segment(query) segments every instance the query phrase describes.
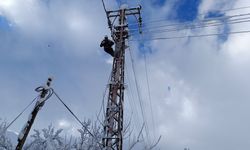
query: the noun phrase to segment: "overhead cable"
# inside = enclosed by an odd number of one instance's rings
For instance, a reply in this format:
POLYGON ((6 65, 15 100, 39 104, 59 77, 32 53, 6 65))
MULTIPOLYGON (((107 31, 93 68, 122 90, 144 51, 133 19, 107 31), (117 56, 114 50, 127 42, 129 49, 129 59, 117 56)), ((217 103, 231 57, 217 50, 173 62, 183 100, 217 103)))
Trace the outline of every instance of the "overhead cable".
MULTIPOLYGON (((173 37, 175 36, 167 37, 158 37, 146 39, 144 39, 144 41, 148 41, 161 40, 168 40, 177 39, 190 38, 205 37, 217 36, 221 35, 225 35, 238 34, 243 34, 250 33, 250 30, 247 30, 243 31, 237 31, 233 32, 221 33, 205 34, 197 35, 181 36, 177 36, 173 37)), ((136 40, 129 40, 132 41, 138 41, 136 40)))
POLYGON ((80 120, 73 112, 66 104, 59 96, 53 89, 55 95, 57 98, 65 107, 72 115, 82 126, 83 128, 84 126, 84 128, 89 134, 90 135, 94 138, 96 138, 93 134, 93 132, 92 134, 90 130, 89 132, 89 130, 80 120))
MULTIPOLYGON (((147 34, 155 34, 159 33, 159 34, 161 33, 172 32, 186 30, 191 29, 189 30, 204 28, 213 27, 227 25, 231 25, 244 23, 248 23, 250 22, 250 18, 249 16, 248 20, 236 21, 234 21, 226 23, 215 23, 204 25, 193 26, 189 26, 181 28, 169 29, 159 30, 144 32, 147 34)), ((133 36, 137 34, 132 34, 129 36, 133 36)))
POLYGON ((145 114, 144 110, 145 111, 143 107, 142 100, 139 88, 139 85, 135 71, 134 58, 133 60, 132 53, 129 45, 129 51, 131 60, 133 73, 134 75, 136 88, 139 101, 139 105, 141 110, 143 120, 145 124, 146 135, 149 141, 149 134, 147 122, 145 115, 145 114))
MULTIPOLYGON (((198 20, 190 22, 189 20, 189 22, 185 22, 181 23, 182 22, 175 23, 165 24, 153 26, 145 26, 141 28, 143 29, 149 29, 153 28, 153 29, 157 28, 174 27, 179 26, 183 26, 199 24, 214 23, 214 21, 225 22, 232 20, 233 20, 232 18, 244 17, 245 16, 250 16, 250 13, 243 13, 245 14, 240 14, 228 16, 221 17, 217 17, 206 19, 198 20)), ((138 30, 138 28, 130 28, 129 30, 131 31, 138 30)), ((243 18, 238 18, 241 19, 245 19, 243 18)))
POLYGON ((33 103, 38 97, 38 96, 34 98, 22 111, 11 121, 5 129, 6 130, 20 117, 33 103))
POLYGON ((153 113, 154 115, 152 105, 151 92, 149 83, 148 70, 146 56, 145 52, 143 55, 145 68, 146 79, 147 83, 148 94, 150 107, 151 115, 153 124, 154 134, 155 134, 156 127, 155 126, 155 121, 154 117, 153 113))
POLYGON ((107 10, 105 5, 104 0, 102 0, 102 3, 105 13, 107 13, 107 10))
MULTIPOLYGON (((212 10, 212 12, 224 13, 227 12, 238 10, 249 9, 250 7, 250 6, 241 6, 243 7, 238 7, 229 9, 219 10, 212 10)), ((165 22, 167 21, 168 23, 168 20, 165 20, 168 18, 159 18, 157 19, 153 19, 146 21, 148 22, 143 22, 143 24, 147 23, 148 24, 160 22, 165 22)), ((196 15, 199 16, 200 16, 208 14, 207 12, 205 13, 200 13, 196 15)), ((129 25, 134 25, 137 23, 132 23, 129 25)))
POLYGON ((104 102, 106 94, 108 89, 108 85, 111 79, 112 70, 111 72, 108 79, 107 84, 105 87, 105 89, 103 93, 102 102, 100 109, 97 116, 98 120, 101 113, 102 109, 103 111, 103 115, 105 116, 104 102))

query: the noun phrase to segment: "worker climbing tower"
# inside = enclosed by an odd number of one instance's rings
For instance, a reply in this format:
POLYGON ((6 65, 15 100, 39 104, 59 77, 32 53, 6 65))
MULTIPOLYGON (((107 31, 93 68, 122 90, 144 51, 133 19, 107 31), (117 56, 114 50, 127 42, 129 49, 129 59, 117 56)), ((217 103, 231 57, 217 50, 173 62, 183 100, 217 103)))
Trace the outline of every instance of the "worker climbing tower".
POLYGON ((113 59, 113 65, 109 87, 109 91, 107 105, 105 114, 104 127, 104 136, 102 142, 103 142, 103 146, 105 150, 122 150, 123 144, 123 122, 124 116, 123 118, 124 104, 124 92, 125 88, 124 83, 124 78, 125 56, 125 52, 127 47, 126 42, 129 36, 128 29, 127 16, 134 15, 139 23, 140 27, 142 23, 141 15, 140 10, 141 12, 141 6, 134 8, 128 8, 124 6, 120 6, 122 7, 118 10, 110 11, 106 11, 109 27, 111 29, 112 37, 115 43, 115 55, 113 59), (114 25, 115 22, 118 25, 114 25), (118 21, 116 20, 118 17, 118 21))

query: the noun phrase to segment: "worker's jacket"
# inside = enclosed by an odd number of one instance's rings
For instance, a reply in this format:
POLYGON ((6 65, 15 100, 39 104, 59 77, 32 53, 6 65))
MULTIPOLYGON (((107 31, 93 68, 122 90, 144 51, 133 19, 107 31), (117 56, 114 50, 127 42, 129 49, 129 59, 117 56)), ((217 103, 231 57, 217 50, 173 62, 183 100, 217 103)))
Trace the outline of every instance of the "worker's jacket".
POLYGON ((112 48, 112 47, 114 44, 114 42, 108 39, 108 40, 105 39, 101 42, 100 47, 104 47, 104 49, 108 49, 112 48))

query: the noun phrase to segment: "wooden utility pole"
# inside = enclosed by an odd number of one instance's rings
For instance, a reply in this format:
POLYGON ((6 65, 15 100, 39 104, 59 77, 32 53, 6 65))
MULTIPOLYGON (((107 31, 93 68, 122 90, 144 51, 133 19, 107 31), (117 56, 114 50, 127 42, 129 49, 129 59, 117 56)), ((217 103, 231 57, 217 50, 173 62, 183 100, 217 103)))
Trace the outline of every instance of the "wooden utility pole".
POLYGON ((104 124, 104 129, 103 146, 105 150, 122 150, 123 146, 123 126, 124 96, 124 92, 125 88, 124 83, 124 78, 125 56, 125 50, 127 47, 125 43, 129 36, 128 31, 128 26, 127 22, 126 17, 130 15, 133 15, 138 18, 139 23, 141 26, 141 14, 140 16, 141 7, 134 8, 122 8, 118 10, 112 11, 107 11, 108 20, 109 26, 112 32, 112 37, 115 42, 115 56, 113 60, 113 66, 111 75, 111 79, 109 85, 109 92, 107 104, 105 117, 104 124), (110 22, 115 22, 118 17, 118 25, 114 25, 110 22))
POLYGON ((16 147, 16 150, 22 150, 22 146, 23 147, 30 130, 40 109, 41 109, 45 102, 52 94, 52 92, 50 88, 51 83, 52 79, 50 78, 49 77, 45 86, 38 87, 36 90, 38 92, 40 92, 40 94, 38 98, 34 108, 31 113, 26 124, 25 124, 23 128, 19 134, 18 139, 18 143, 16 147))

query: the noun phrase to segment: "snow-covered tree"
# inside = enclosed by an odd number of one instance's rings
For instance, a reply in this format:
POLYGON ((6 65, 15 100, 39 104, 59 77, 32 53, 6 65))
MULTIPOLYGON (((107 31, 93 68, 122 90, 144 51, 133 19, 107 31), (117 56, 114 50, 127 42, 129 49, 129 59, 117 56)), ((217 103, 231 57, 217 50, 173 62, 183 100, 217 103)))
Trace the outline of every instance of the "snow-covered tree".
POLYGON ((62 137, 60 137, 60 133, 62 132, 62 129, 57 130, 55 131, 54 127, 51 126, 53 125, 49 125, 47 129, 42 129, 42 131, 36 130, 33 131, 36 132, 32 135, 31 136, 32 140, 33 139, 29 144, 25 145, 24 149, 27 150, 60 150, 64 149, 64 141, 62 137), (42 136, 41 134, 42 132, 42 136))
POLYGON ((101 148, 101 143, 100 143, 102 139, 103 133, 103 131, 101 127, 97 125, 97 123, 92 124, 91 120, 88 120, 83 122, 84 127, 81 128, 83 129, 78 129, 78 131, 80 134, 80 138, 77 139, 73 145, 73 147, 71 148, 78 150, 100 150, 101 148), (90 130, 91 134, 89 132, 90 130))
POLYGON ((67 135, 65 135, 64 142, 62 149, 63 150, 69 150, 73 149, 72 142, 73 139, 72 134, 69 139, 67 139, 67 135))
MULTIPOLYGON (((102 144, 101 144, 103 133, 103 128, 95 122, 94 123, 90 120, 89 120, 82 122, 84 126, 80 129, 78 129, 79 135, 79 137, 72 137, 72 135, 69 135, 71 139, 67 139, 68 134, 63 138, 59 135, 62 133, 63 129, 58 129, 60 130, 55 129, 52 125, 50 125, 46 128, 41 130, 34 129, 34 133, 29 137, 23 149, 26 150, 98 150, 102 149, 102 144)), ((13 150, 14 148, 13 144, 12 144, 10 139, 6 136, 7 128, 6 130, 7 124, 4 120, 2 123, 0 118, 0 150, 13 150)))
POLYGON ((83 129, 78 129, 79 134, 81 135, 77 138, 73 138, 71 137, 68 141, 65 135, 65 138, 63 138, 59 135, 62 131, 62 129, 57 130, 51 125, 46 129, 38 130, 34 130, 35 133, 29 137, 33 140, 24 146, 24 150, 100 150, 101 148, 101 141, 103 133, 101 127, 97 125, 97 123, 91 124, 93 123, 89 120, 83 122, 84 127, 81 128, 83 129), (73 140, 74 142, 71 141, 73 140))
MULTIPOLYGON (((7 125, 7 122, 4 121, 0 123, 0 150, 11 150, 13 149, 13 145, 12 145, 11 141, 6 135, 7 127, 6 129, 7 125)), ((1 118, 0 120, 1 122, 1 118)))

